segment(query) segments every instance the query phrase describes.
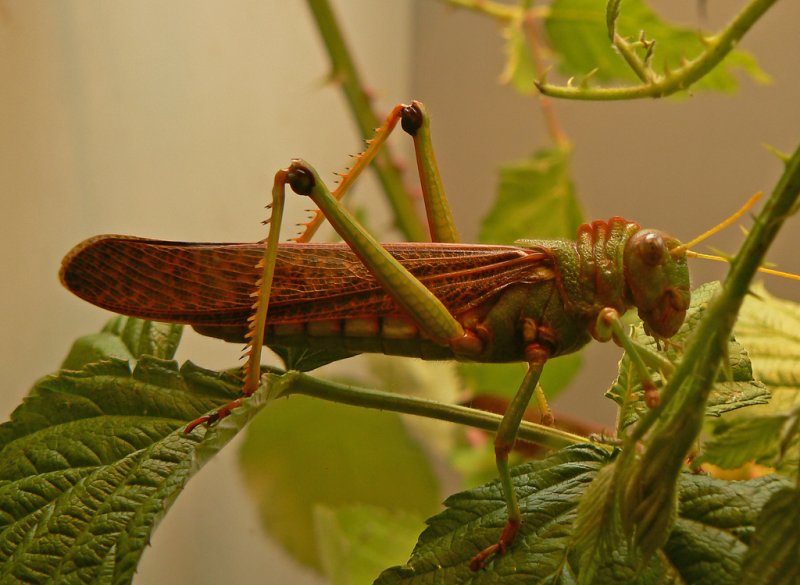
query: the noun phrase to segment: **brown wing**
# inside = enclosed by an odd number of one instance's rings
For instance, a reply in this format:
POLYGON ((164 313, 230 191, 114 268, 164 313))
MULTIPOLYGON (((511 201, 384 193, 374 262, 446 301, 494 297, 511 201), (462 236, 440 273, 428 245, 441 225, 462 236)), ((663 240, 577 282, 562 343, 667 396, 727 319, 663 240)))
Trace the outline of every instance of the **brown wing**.
MULTIPOLYGON (((243 325, 251 312, 252 294, 258 273, 255 267, 264 252, 260 244, 170 242, 122 236, 97 236, 77 245, 63 260, 60 279, 68 289, 86 301, 117 313, 155 320, 210 326, 243 325)), ((269 323, 288 323, 362 316, 400 314, 400 310, 346 244, 286 244, 280 245, 269 311, 269 323)), ((541 281, 552 277, 552 270, 541 270, 550 264, 550 255, 543 251, 504 246, 460 244, 400 243, 384 245, 388 251, 428 287, 454 315, 480 304, 510 284, 541 281)))

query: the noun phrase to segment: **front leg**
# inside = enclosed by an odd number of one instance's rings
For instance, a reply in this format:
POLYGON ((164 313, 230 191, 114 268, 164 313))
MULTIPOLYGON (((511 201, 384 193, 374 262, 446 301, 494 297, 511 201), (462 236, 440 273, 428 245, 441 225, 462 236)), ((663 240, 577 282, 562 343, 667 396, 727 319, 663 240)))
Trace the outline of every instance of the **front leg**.
POLYGON ((601 310, 597 318, 593 335, 599 341, 607 341, 612 339, 626 351, 638 375, 644 391, 644 401, 649 408, 656 408, 660 403, 660 396, 657 388, 643 359, 639 350, 639 345, 626 334, 619 311, 608 307, 601 310))

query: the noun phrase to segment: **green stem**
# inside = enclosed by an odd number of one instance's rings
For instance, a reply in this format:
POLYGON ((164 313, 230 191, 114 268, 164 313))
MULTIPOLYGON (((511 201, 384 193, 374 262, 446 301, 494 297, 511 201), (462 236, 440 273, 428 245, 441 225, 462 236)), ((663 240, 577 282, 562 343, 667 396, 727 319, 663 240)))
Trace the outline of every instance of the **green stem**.
POLYGON ((737 44, 746 33, 777 0, 753 0, 717 35, 708 39, 706 50, 684 66, 666 75, 655 77, 653 81, 630 87, 610 88, 594 88, 551 85, 543 81, 535 83, 543 95, 567 99, 598 100, 606 101, 652 97, 663 97, 688 88, 716 67, 737 44))
POLYGON ((710 305, 694 333, 683 358, 670 378, 662 394, 662 404, 639 421, 617 463, 622 485, 622 518, 628 533, 634 535, 638 546, 647 555, 665 543, 674 520, 677 482, 687 454, 693 447, 702 429, 706 403, 726 351, 735 320, 757 270, 764 260, 767 250, 800 196, 800 146, 786 165, 784 173, 737 255, 734 259, 720 295, 710 305), (647 449, 639 461, 635 461, 635 444, 656 424, 658 425, 647 441, 647 449))
MULTIPOLYGON (((496 431, 502 419, 500 415, 458 405, 449 404, 398 394, 363 388, 322 380, 300 372, 289 372, 281 376, 281 396, 299 394, 350 405, 426 417, 470 426, 488 431, 496 431)), ((558 429, 524 421, 520 427, 518 439, 554 449, 558 449, 571 445, 588 442, 587 438, 558 429)))
MULTIPOLYGON (((308 4, 328 52, 332 68, 332 78, 340 84, 362 136, 365 140, 372 137, 375 129, 381 125, 381 121, 372 109, 370 97, 365 90, 335 17, 327 0, 308 0, 308 4)), ((396 227, 411 241, 423 241, 427 239, 427 235, 416 209, 412 198, 406 189, 400 172, 393 160, 389 149, 384 145, 382 151, 378 153, 372 163, 393 212, 396 227)))
POLYGON ((697 402, 698 394, 702 398, 701 409, 711 387, 700 387, 693 379, 698 377, 709 378, 712 382, 720 364, 737 315, 752 280, 758 269, 764 262, 767 251, 783 223, 791 214, 800 194, 800 146, 786 162, 785 171, 761 213, 755 218, 755 222, 740 250, 732 262, 722 293, 708 309, 703 319, 694 333, 684 358, 676 368, 662 394, 662 407, 644 417, 637 426, 632 436, 633 440, 640 440, 659 417, 659 413, 674 399, 680 397, 681 405, 672 409, 677 417, 689 407, 687 401, 697 402), (692 383, 683 388, 685 382, 691 378, 692 383))

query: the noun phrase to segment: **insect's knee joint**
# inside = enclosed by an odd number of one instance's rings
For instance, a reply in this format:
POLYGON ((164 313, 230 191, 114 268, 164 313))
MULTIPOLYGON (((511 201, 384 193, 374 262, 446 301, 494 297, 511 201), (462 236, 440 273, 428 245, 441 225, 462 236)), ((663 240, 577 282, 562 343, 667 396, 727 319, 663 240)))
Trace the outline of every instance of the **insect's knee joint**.
POLYGON ((401 115, 401 126, 405 132, 414 137, 422 125, 424 120, 424 115, 417 101, 412 103, 413 104, 403 107, 401 115))
POLYGON ((611 340, 614 336, 614 324, 620 320, 620 313, 615 309, 610 307, 606 307, 600 310, 592 331, 591 332, 594 338, 599 341, 604 342, 611 340))
POLYGON ((294 192, 300 195, 307 196, 311 193, 315 186, 316 181, 314 175, 311 170, 300 161, 294 160, 287 171, 287 182, 294 192))

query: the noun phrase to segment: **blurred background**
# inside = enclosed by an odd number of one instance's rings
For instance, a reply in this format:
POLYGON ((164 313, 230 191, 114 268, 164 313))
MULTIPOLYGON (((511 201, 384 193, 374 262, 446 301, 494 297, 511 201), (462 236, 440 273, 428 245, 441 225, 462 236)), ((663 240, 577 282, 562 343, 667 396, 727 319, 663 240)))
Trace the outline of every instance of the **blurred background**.
MULTIPOLYGON (((340 91, 327 81, 328 59, 304 2, 212 1, 48 1, 0 0, 0 258, 3 331, 0 361, 5 380, 0 400, 5 419, 38 377, 56 370, 74 338, 99 329, 110 315, 71 296, 56 281, 62 255, 83 239, 104 232, 189 241, 259 241, 273 172, 294 157, 304 157, 330 178, 362 147, 340 91)), ((791 152, 800 137, 800 85, 796 64, 800 3, 780 1, 742 42, 773 80, 768 86, 743 78, 738 94, 699 93, 680 99, 626 103, 555 102, 556 113, 574 146, 573 175, 588 218, 622 215, 688 240, 718 222, 756 191, 772 189, 782 165, 763 145, 791 152)), ((385 2, 342 0, 332 2, 380 111, 417 98, 430 110, 441 173, 465 242, 476 238, 479 222, 492 203, 498 163, 525 157, 548 142, 536 101, 497 83, 503 67, 503 42, 491 20, 429 0, 385 2)), ((199 583, 234 582, 319 583, 318 577, 283 557, 264 538, 239 481, 233 444, 196 477, 163 522, 141 564, 137 583, 199 583)), ((611 425, 615 408, 601 395, 614 375, 619 349, 594 343, 587 349, 587 366, 555 406, 564 411, 611 425)), ((704 16, 695 2, 650 2, 663 16, 712 31, 721 27, 745 2, 706 2, 704 16)), ((178 357, 214 369, 236 364, 240 348, 186 332, 178 357)), ((798 272, 796 222, 788 224, 770 257, 784 269, 798 272)), ((387 225, 385 209, 369 195, 377 189, 369 176, 358 189, 356 201, 370 209, 371 226, 387 225)), ((693 263, 695 283, 724 276, 725 266, 693 263)), ((742 234, 731 229, 710 244, 733 253, 742 234)), ((798 284, 769 281, 768 288, 794 300, 800 299, 798 284)), ((304 217, 304 201, 293 201, 288 226, 304 217)), ((394 145, 414 165, 402 136, 394 145)))

